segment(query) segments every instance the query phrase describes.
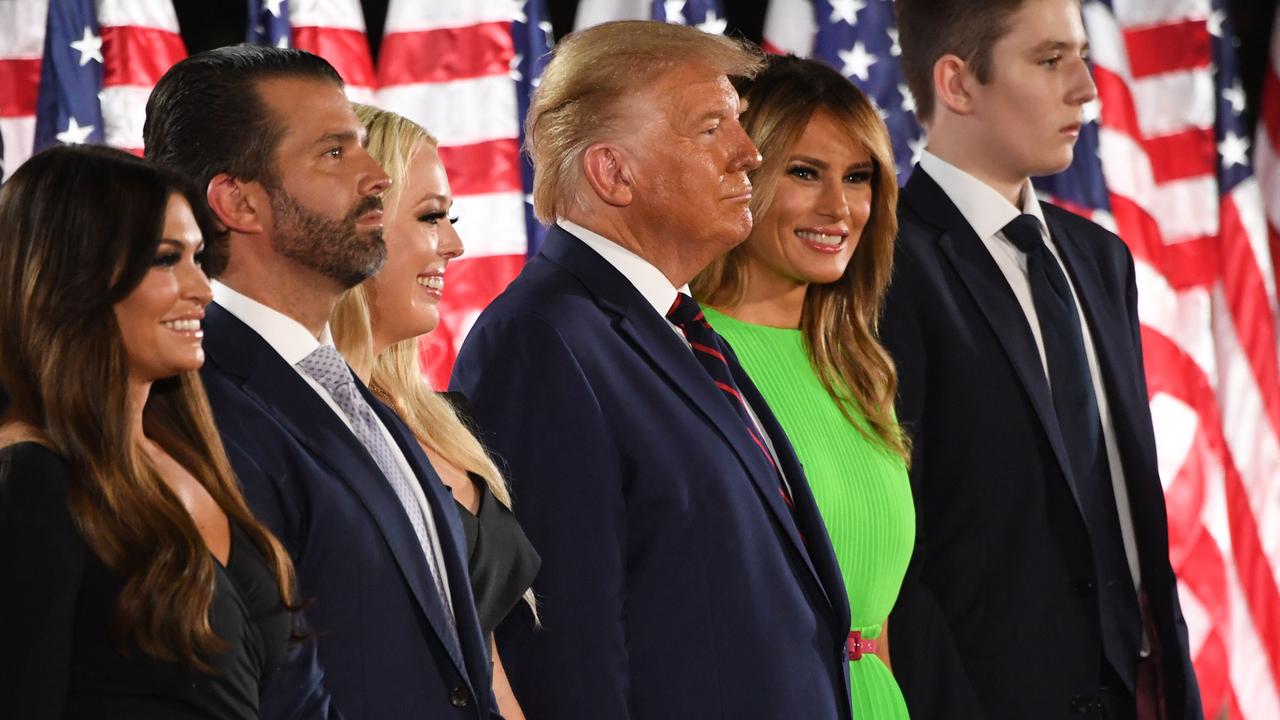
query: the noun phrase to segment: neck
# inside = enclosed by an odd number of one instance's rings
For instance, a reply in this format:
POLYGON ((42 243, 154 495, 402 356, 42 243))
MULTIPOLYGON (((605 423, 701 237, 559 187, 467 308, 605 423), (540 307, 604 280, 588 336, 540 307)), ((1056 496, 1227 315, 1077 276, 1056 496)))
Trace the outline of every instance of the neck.
POLYGON ((744 278, 745 292, 737 305, 718 309, 736 319, 753 324, 778 328, 799 329, 806 293, 809 285, 782 278, 768 271, 756 272, 753 265, 748 265, 744 278))
POLYGON ((330 279, 316 272, 292 266, 285 272, 271 273, 248 262, 228 266, 226 272, 218 278, 219 282, 246 296, 295 320, 308 330, 318 340, 331 316, 342 290, 330 279))
POLYGON ((930 128, 927 148, 931 153, 989 186, 1016 207, 1021 208, 1021 194, 1028 177, 1015 171, 1000 167, 998 163, 1002 153, 992 152, 980 143, 966 142, 964 137, 953 137, 957 134, 934 125, 930 128))
POLYGON ((132 378, 128 381, 127 396, 128 421, 134 444, 141 444, 145 438, 143 419, 144 411, 153 382, 132 378))
POLYGON ((685 268, 677 252, 672 252, 680 246, 666 239, 668 235, 660 230, 636 229, 616 212, 591 212, 579 217, 565 217, 569 221, 598 234, 644 259, 660 271, 676 289, 689 283, 701 266, 690 272, 685 268))

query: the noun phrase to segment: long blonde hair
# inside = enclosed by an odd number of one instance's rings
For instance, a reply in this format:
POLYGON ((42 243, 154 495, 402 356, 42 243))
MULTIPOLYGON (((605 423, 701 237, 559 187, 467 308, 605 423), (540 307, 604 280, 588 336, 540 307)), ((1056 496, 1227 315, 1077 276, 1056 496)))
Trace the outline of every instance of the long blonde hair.
MULTIPOLYGON (((446 399, 433 391, 422 376, 418 353, 418 338, 410 338, 391 345, 375 357, 373 353, 372 307, 376 301, 370 284, 362 283, 344 293, 337 305, 330 325, 336 347, 360 377, 370 377, 370 386, 403 420, 424 447, 465 471, 481 477, 492 496, 509 509, 512 505, 510 492, 501 473, 489 454, 446 399)), ((361 104, 352 104, 368 133, 368 151, 392 179, 391 191, 383 197, 387 215, 392 216, 413 157, 424 147, 436 147, 438 141, 418 124, 397 114, 361 104)), ((531 589, 524 598, 537 613, 531 589)))
MULTIPOLYGON (((860 410, 876 439, 909 463, 909 442, 892 415, 897 381, 895 363, 877 339, 879 310, 890 279, 897 224, 895 210, 898 191, 888 130, 867 97, 839 73, 820 62, 788 56, 772 58, 745 93, 748 105, 741 122, 763 155, 765 162, 750 175, 755 192, 750 207, 757 220, 767 213, 790 151, 816 113, 825 113, 846 129, 850 140, 865 147, 873 162, 872 209, 852 258, 843 275, 833 283, 808 285, 799 322, 811 363, 823 385, 847 420, 864 436, 868 434, 855 419, 860 410)), ((745 250, 741 244, 700 273, 690 285, 696 298, 715 307, 730 308, 740 303, 746 293, 745 250)))

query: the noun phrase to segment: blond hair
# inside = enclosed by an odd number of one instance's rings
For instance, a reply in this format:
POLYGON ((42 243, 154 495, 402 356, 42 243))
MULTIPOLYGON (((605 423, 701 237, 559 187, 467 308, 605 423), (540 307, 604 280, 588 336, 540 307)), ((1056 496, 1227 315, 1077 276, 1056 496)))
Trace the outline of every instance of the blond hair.
POLYGON ((679 65, 703 65, 729 77, 752 77, 763 63, 759 51, 746 42, 706 33, 686 26, 643 21, 607 22, 570 35, 559 42, 534 94, 526 118, 526 149, 534 168, 533 202, 537 218, 550 225, 570 207, 585 208, 585 199, 580 195, 581 156, 590 145, 607 137, 621 117, 618 100, 652 83, 656 77, 679 65))
MULTIPOLYGON (((501 473, 489 454, 446 399, 431 390, 422 376, 418 356, 418 338, 410 338, 391 345, 375 357, 373 353, 372 307, 376 301, 369 283, 362 283, 345 292, 337 304, 330 324, 335 346, 351 365, 358 376, 370 378, 370 388, 392 407, 422 445, 463 470, 481 477, 492 496, 506 507, 511 508, 511 495, 501 473)), ((392 215, 407 176, 407 170, 416 154, 425 147, 436 147, 438 141, 418 124, 395 113, 353 103, 353 107, 368 133, 368 151, 392 179, 391 191, 383 197, 387 215, 392 215)), ((531 589, 525 593, 525 599, 537 615, 533 596, 531 589)))
MULTIPOLYGON (((897 379, 894 361, 876 338, 880 308, 890 279, 897 226, 896 214, 897 188, 894 160, 888 131, 868 98, 838 72, 819 62, 789 56, 773 58, 746 94, 749 105, 742 119, 743 126, 764 156, 763 164, 749 175, 754 189, 751 207, 754 218, 762 218, 768 210, 792 149, 815 114, 824 113, 845 129, 849 141, 866 148, 873 164, 871 213, 843 276, 833 283, 808 285, 799 322, 810 361, 824 387, 849 422, 864 436, 868 433, 854 419, 860 410, 876 439, 909 462, 909 442, 892 415, 897 379)), ((695 297, 715 307, 733 308, 746 296, 745 243, 715 261, 690 283, 695 297)))

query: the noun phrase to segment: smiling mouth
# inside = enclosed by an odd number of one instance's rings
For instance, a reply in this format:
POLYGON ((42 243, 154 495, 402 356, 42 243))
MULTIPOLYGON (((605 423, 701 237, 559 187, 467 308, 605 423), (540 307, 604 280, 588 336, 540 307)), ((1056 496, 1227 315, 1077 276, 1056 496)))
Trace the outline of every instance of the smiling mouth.
POLYGON ((847 239, 847 235, 843 234, 830 234, 811 231, 798 230, 794 233, 809 246, 821 251, 828 252, 832 252, 837 251, 843 248, 847 239))
POLYGON ((192 334, 198 336, 202 336, 201 321, 198 319, 179 319, 175 320, 165 321, 160 324, 167 329, 182 334, 192 334))
POLYGON ((444 282, 444 275, 428 275, 426 276, 418 276, 416 279, 417 284, 425 289, 429 292, 435 295, 442 295, 444 282))

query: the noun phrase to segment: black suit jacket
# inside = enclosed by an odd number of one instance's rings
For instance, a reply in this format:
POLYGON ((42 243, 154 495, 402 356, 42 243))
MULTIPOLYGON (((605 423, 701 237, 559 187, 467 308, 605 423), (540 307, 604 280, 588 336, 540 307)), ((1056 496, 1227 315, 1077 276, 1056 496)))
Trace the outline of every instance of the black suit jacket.
MULTIPOLYGON (((468 578, 465 540, 451 497, 406 426, 356 379, 357 386, 413 467, 431 507, 445 559, 460 642, 452 640, 442 605, 429 599, 437 590, 410 522, 388 481, 358 439, 317 393, 253 330, 214 302, 207 308, 205 345, 207 360, 201 372, 224 444, 252 511, 280 538, 296 565, 302 598, 314 600, 306 609, 327 687, 346 720, 422 717, 495 718, 486 641, 481 637, 468 578)), ((309 671, 309 665, 298 661, 284 667, 265 688, 262 715, 268 719, 278 718, 295 688, 315 684, 298 675, 309 671)))
POLYGON ((770 463, 744 431, 741 419, 672 327, 614 267, 568 232, 553 227, 540 251, 473 327, 455 365, 452 384, 470 397, 483 438, 508 467, 518 519, 544 560, 535 587, 544 627, 536 631, 516 617, 498 630, 501 657, 529 720, 711 720, 764 719, 847 720, 850 714, 845 641, 849 628, 848 603, 833 551, 799 463, 767 406, 730 353, 736 381, 772 440, 791 487, 796 512, 787 509, 770 463))
MULTIPOLYGON (((918 542, 897 604, 891 616, 893 669, 913 714, 917 718, 1033 718, 1078 717, 1077 710, 1097 697, 1102 654, 1094 566, 1087 527, 1077 501, 1040 357, 1028 322, 995 261, 954 204, 928 174, 917 167, 901 196, 894 274, 879 331, 899 371, 898 416, 914 440, 911 476, 917 509, 918 542)), ((1159 639, 1170 719, 1202 717, 1168 550, 1167 525, 1143 370, 1132 257, 1119 237, 1080 217, 1045 203, 1044 215, 1077 293, 1095 345, 1132 506, 1142 579, 1159 639)))

